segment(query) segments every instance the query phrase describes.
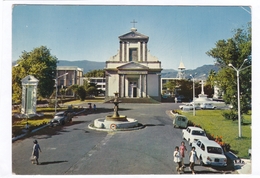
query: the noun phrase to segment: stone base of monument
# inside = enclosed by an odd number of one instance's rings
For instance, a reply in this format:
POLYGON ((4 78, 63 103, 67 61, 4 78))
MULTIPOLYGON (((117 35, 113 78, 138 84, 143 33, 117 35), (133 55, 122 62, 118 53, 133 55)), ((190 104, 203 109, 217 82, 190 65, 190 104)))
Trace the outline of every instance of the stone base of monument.
POLYGON ((126 118, 126 121, 119 121, 111 120, 107 120, 103 118, 99 118, 94 120, 94 124, 90 124, 88 127, 91 129, 94 129, 102 131, 116 131, 133 130, 140 129, 144 127, 143 125, 138 123, 138 120, 131 118, 126 118))

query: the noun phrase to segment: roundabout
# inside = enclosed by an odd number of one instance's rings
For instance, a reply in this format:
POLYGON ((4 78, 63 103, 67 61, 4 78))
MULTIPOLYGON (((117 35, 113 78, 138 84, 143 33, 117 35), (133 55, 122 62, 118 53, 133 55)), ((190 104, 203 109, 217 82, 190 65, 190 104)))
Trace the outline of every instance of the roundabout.
POLYGON ((100 131, 126 131, 140 129, 145 127, 141 124, 137 122, 139 121, 133 118, 127 118, 127 116, 121 115, 119 115, 118 110, 120 101, 118 101, 118 94, 117 92, 113 94, 115 94, 115 98, 113 102, 114 104, 114 111, 113 115, 109 115, 104 118, 101 118, 95 119, 93 124, 89 124, 88 127, 88 128, 93 129, 100 131))

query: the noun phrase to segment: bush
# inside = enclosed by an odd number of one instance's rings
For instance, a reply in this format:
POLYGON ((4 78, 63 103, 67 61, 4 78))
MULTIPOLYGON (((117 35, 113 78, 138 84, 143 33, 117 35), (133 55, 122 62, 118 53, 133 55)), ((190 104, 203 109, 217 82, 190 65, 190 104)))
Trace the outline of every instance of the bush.
POLYGON ((226 119, 236 121, 234 120, 238 120, 238 116, 237 112, 236 112, 232 110, 228 111, 226 111, 222 113, 222 116, 226 119))

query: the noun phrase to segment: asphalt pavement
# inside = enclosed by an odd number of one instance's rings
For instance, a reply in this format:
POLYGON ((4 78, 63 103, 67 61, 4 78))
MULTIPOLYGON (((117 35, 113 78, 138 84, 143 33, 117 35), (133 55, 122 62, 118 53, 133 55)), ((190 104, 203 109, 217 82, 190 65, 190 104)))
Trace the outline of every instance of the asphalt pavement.
MULTIPOLYGON (((20 138, 12 143, 12 170, 13 174, 22 175, 140 175, 168 175, 177 174, 172 156, 175 146, 179 146, 182 140, 181 133, 181 129, 173 128, 171 115, 169 111, 173 109, 177 109, 179 104, 172 103, 152 104, 119 104, 119 114, 129 116, 127 117, 136 119, 145 126, 143 129, 128 131, 119 131, 103 132, 89 129, 88 125, 98 118, 102 118, 113 113, 112 104, 106 104, 96 103, 98 110, 85 115, 74 117, 72 124, 52 128, 48 127, 42 128, 43 131, 35 132, 30 138, 20 138), (29 159, 32 150, 33 142, 36 138, 41 146, 42 152, 39 159, 40 165, 32 165, 29 159)), ((224 174, 233 172, 215 170, 209 167, 200 166, 196 164, 195 169, 197 174, 224 174)), ((243 174, 250 174, 251 166, 247 164, 236 173, 243 174)), ((192 173, 187 169, 183 174, 188 175, 192 173)), ((186 156, 184 164, 188 164, 188 159, 186 156)), ((189 152, 191 148, 187 145, 189 152)), ((82 106, 87 108, 87 105, 82 106)))

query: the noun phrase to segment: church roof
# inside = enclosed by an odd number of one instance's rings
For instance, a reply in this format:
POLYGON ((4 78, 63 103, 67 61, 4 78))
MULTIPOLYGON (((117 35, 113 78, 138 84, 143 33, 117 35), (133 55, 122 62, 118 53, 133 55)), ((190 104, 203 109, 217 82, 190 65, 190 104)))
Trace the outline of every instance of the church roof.
POLYGON ((137 33, 137 29, 136 28, 132 28, 131 31, 131 32, 125 34, 120 36, 119 37, 120 40, 145 40, 147 42, 149 39, 149 37, 138 32, 137 33))
POLYGON ((149 67, 142 65, 138 63, 131 61, 133 62, 130 62, 126 64, 122 65, 118 67, 117 68, 117 69, 122 70, 134 70, 132 69, 137 70, 145 70, 149 69, 149 67))

